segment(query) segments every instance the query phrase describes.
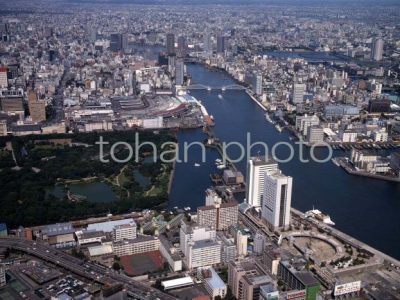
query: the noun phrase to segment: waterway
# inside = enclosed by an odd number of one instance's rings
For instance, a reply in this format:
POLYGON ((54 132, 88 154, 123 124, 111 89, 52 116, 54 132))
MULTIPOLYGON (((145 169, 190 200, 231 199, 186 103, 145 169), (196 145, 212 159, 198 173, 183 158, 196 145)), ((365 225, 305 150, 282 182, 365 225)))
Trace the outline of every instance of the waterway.
MULTIPOLYGON (((85 183, 80 183, 70 184, 69 187, 72 193, 78 195, 87 197, 87 201, 97 203, 102 203, 116 201, 117 197, 113 190, 111 186, 103 182, 89 182, 85 183)), ((59 198, 63 198, 67 195, 63 185, 57 185, 47 192, 59 198)))
MULTIPOLYGON (((300 148, 292 142, 287 131, 280 133, 269 123, 265 119, 263 110, 243 91, 215 91, 198 90, 190 92, 193 96, 202 101, 208 112, 214 116, 216 124, 214 130, 218 138, 224 142, 237 141, 246 145, 247 133, 251 133, 251 142, 261 141, 267 143, 270 150, 274 144, 284 141, 294 146, 296 157, 289 162, 280 164, 280 168, 285 174, 293 177, 293 185, 292 206, 302 211, 311 210, 313 206, 330 215, 338 229, 400 260, 400 184, 350 175, 330 161, 322 164, 314 162, 302 163, 299 158, 300 148), (217 95, 222 94, 222 99, 217 95)), ((205 203, 205 189, 212 185, 208 174, 217 172, 214 162, 218 155, 215 150, 207 150, 205 163, 201 163, 197 168, 193 164, 201 161, 201 152, 199 147, 193 146, 189 152, 189 163, 177 163, 170 197, 169 208, 190 206, 194 210, 205 203)), ((224 86, 234 82, 226 73, 219 71, 213 71, 202 66, 192 64, 187 66, 188 73, 192 76, 192 83, 213 86, 224 86)), ((202 142, 205 138, 205 134, 200 129, 179 132, 178 137, 181 150, 186 142, 202 142)), ((287 146, 279 146, 277 154, 282 160, 290 154, 287 146)), ((246 176, 246 161, 242 160, 237 165, 240 171, 246 176)), ((318 149, 315 154, 319 158, 324 158, 327 153, 327 149, 318 149)), ((253 147, 251 154, 264 153, 263 147, 253 147)), ((239 153, 237 149, 233 147, 227 152, 233 157, 239 153)), ((304 158, 309 158, 309 151, 303 148, 304 158)), ((343 155, 343 151, 337 151, 334 155, 343 155)))

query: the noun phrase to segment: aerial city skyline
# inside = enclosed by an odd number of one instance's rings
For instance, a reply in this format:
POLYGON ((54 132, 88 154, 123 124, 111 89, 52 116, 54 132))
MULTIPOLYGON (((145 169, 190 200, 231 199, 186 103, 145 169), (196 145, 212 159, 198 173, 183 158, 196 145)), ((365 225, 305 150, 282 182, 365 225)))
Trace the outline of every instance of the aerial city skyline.
POLYGON ((288 299, 400 299, 400 26, 400 4, 395 1, 250 0, 167 1, 117 0, 22 0, 0 2, 0 299, 197 299, 255 300, 288 299))

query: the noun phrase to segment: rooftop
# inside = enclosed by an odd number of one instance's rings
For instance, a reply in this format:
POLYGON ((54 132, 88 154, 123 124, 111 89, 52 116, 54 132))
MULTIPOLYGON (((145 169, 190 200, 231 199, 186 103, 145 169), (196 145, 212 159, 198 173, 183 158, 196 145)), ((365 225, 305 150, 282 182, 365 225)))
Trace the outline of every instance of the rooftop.
POLYGON ((211 278, 206 278, 204 279, 209 285, 212 289, 218 289, 225 288, 226 286, 226 285, 223 281, 218 275, 212 267, 208 268, 211 272, 211 278))

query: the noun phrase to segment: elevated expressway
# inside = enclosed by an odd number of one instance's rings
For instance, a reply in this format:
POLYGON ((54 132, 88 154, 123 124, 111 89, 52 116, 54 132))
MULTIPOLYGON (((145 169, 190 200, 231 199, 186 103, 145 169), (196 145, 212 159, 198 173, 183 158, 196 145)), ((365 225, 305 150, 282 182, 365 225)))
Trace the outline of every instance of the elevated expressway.
POLYGON ((133 280, 128 276, 118 273, 113 270, 107 268, 91 262, 86 262, 54 248, 41 242, 37 242, 21 239, 6 237, 8 238, 0 238, 0 247, 7 248, 14 250, 20 251, 65 269, 77 275, 92 281, 105 285, 110 285, 120 283, 124 284, 128 294, 136 299, 145 300, 172 300, 176 298, 164 293, 145 284, 133 280))

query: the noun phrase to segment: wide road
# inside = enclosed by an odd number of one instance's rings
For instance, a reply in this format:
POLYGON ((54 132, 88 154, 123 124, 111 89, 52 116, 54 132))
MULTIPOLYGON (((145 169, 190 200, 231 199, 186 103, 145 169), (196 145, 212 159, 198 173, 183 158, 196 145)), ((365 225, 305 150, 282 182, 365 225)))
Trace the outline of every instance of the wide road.
POLYGON ((129 294, 137 299, 150 300, 156 299, 165 300, 172 300, 176 298, 148 286, 142 283, 133 280, 128 276, 118 273, 103 266, 90 262, 86 262, 54 248, 48 245, 38 242, 7 237, 5 238, 0 238, 0 247, 21 251, 28 254, 65 269, 77 275, 104 285, 107 284, 123 283, 129 294))

